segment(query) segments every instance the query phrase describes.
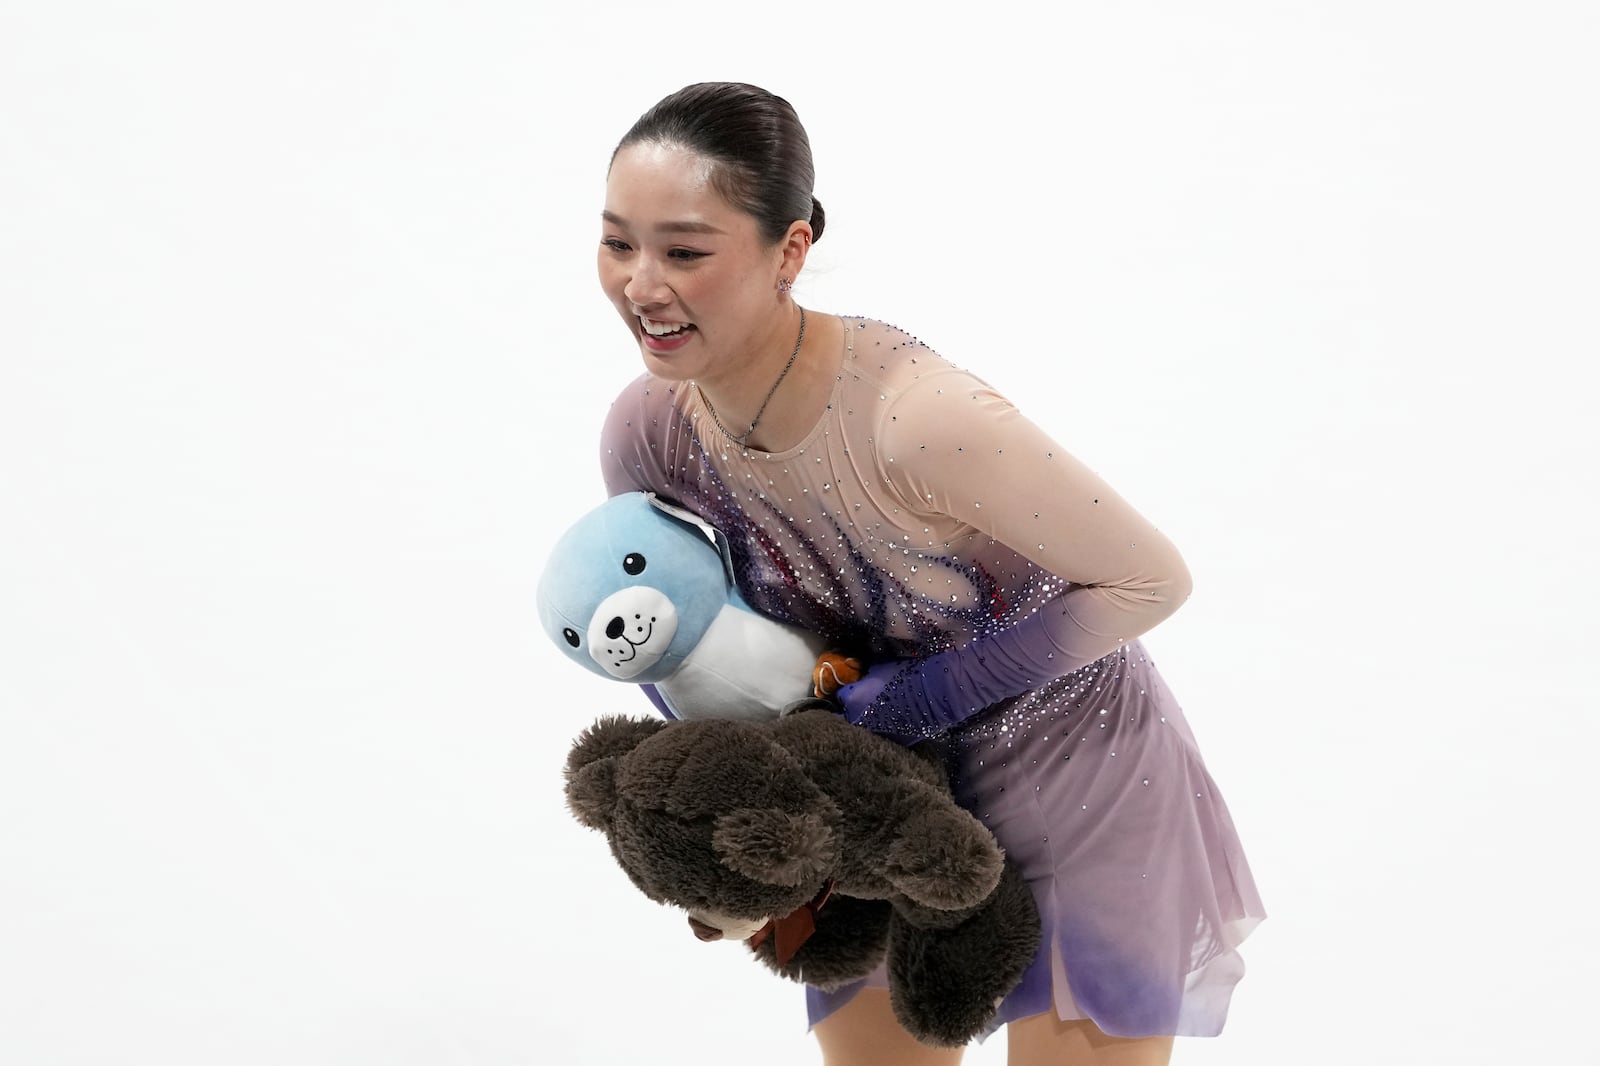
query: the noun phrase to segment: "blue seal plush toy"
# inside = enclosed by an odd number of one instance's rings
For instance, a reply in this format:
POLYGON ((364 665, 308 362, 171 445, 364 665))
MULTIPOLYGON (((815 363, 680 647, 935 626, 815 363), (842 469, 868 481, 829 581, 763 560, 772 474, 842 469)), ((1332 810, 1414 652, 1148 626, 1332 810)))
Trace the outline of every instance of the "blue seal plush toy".
POLYGON ((645 492, 616 495, 578 519, 555 543, 538 586, 537 601, 540 623, 558 648, 589 671, 609 679, 652 685, 673 718, 771 719, 795 702, 828 694, 859 676, 859 662, 829 653, 815 634, 756 613, 739 595, 732 578, 731 560, 717 532, 695 515, 645 492))

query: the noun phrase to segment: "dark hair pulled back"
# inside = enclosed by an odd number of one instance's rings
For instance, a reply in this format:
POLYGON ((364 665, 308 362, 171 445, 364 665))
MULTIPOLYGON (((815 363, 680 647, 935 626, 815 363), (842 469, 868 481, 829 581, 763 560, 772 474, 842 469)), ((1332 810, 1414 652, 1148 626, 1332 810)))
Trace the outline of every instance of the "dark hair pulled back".
POLYGON ((793 107, 786 100, 754 85, 731 82, 708 82, 689 85, 661 100, 642 115, 620 141, 612 157, 629 145, 642 142, 674 145, 689 149, 713 161, 712 181, 717 190, 731 204, 756 218, 764 238, 771 244, 781 239, 795 220, 810 222, 813 242, 822 236, 825 218, 821 203, 813 196, 814 168, 808 137, 793 107))

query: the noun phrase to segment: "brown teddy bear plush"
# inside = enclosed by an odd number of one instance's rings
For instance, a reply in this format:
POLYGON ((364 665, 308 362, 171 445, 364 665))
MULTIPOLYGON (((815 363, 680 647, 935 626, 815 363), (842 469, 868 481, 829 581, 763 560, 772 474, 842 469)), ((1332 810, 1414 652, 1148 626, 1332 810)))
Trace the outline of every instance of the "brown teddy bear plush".
POLYGON ((933 1046, 959 1046, 991 1029, 999 1002, 1020 980, 1040 944, 1040 922, 1031 891, 986 828, 953 800, 942 768, 913 751, 862 730, 819 705, 765 721, 706 719, 668 722, 616 716, 600 719, 577 738, 566 762, 567 804, 580 823, 603 832, 624 872, 649 899, 685 910, 701 939, 738 935, 774 972, 824 988, 835 988, 870 973, 887 954, 891 1002, 901 1024, 917 1039, 933 1046))

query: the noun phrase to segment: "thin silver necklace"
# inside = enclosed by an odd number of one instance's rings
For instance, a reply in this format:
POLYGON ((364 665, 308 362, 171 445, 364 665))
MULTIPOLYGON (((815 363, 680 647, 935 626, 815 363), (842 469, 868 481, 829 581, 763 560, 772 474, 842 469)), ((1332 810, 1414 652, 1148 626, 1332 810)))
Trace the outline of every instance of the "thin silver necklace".
POLYGON ((806 327, 806 310, 801 306, 799 333, 793 350, 785 366, 772 386, 746 431, 742 434, 735 435, 722 423, 708 395, 695 384, 696 390, 704 402, 708 412, 719 429, 735 443, 743 445, 754 431, 767 406, 784 378, 795 363, 804 338, 806 327))

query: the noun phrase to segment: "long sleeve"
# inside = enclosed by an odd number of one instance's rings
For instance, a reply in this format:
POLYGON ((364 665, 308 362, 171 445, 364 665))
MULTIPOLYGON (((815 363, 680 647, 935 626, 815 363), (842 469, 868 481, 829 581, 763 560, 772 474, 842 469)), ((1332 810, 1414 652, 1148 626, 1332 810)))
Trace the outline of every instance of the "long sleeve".
POLYGON ((882 478, 902 496, 908 508, 949 516, 1006 545, 1064 582, 1063 592, 1008 628, 927 658, 876 664, 863 680, 840 691, 847 716, 875 731, 908 740, 934 735, 983 709, 1094 662, 1153 628, 1182 605, 1192 589, 1189 572, 1174 545, 1098 476, 1061 447, 997 392, 970 374, 954 371, 924 378, 886 404, 878 438, 877 461, 882 478))

